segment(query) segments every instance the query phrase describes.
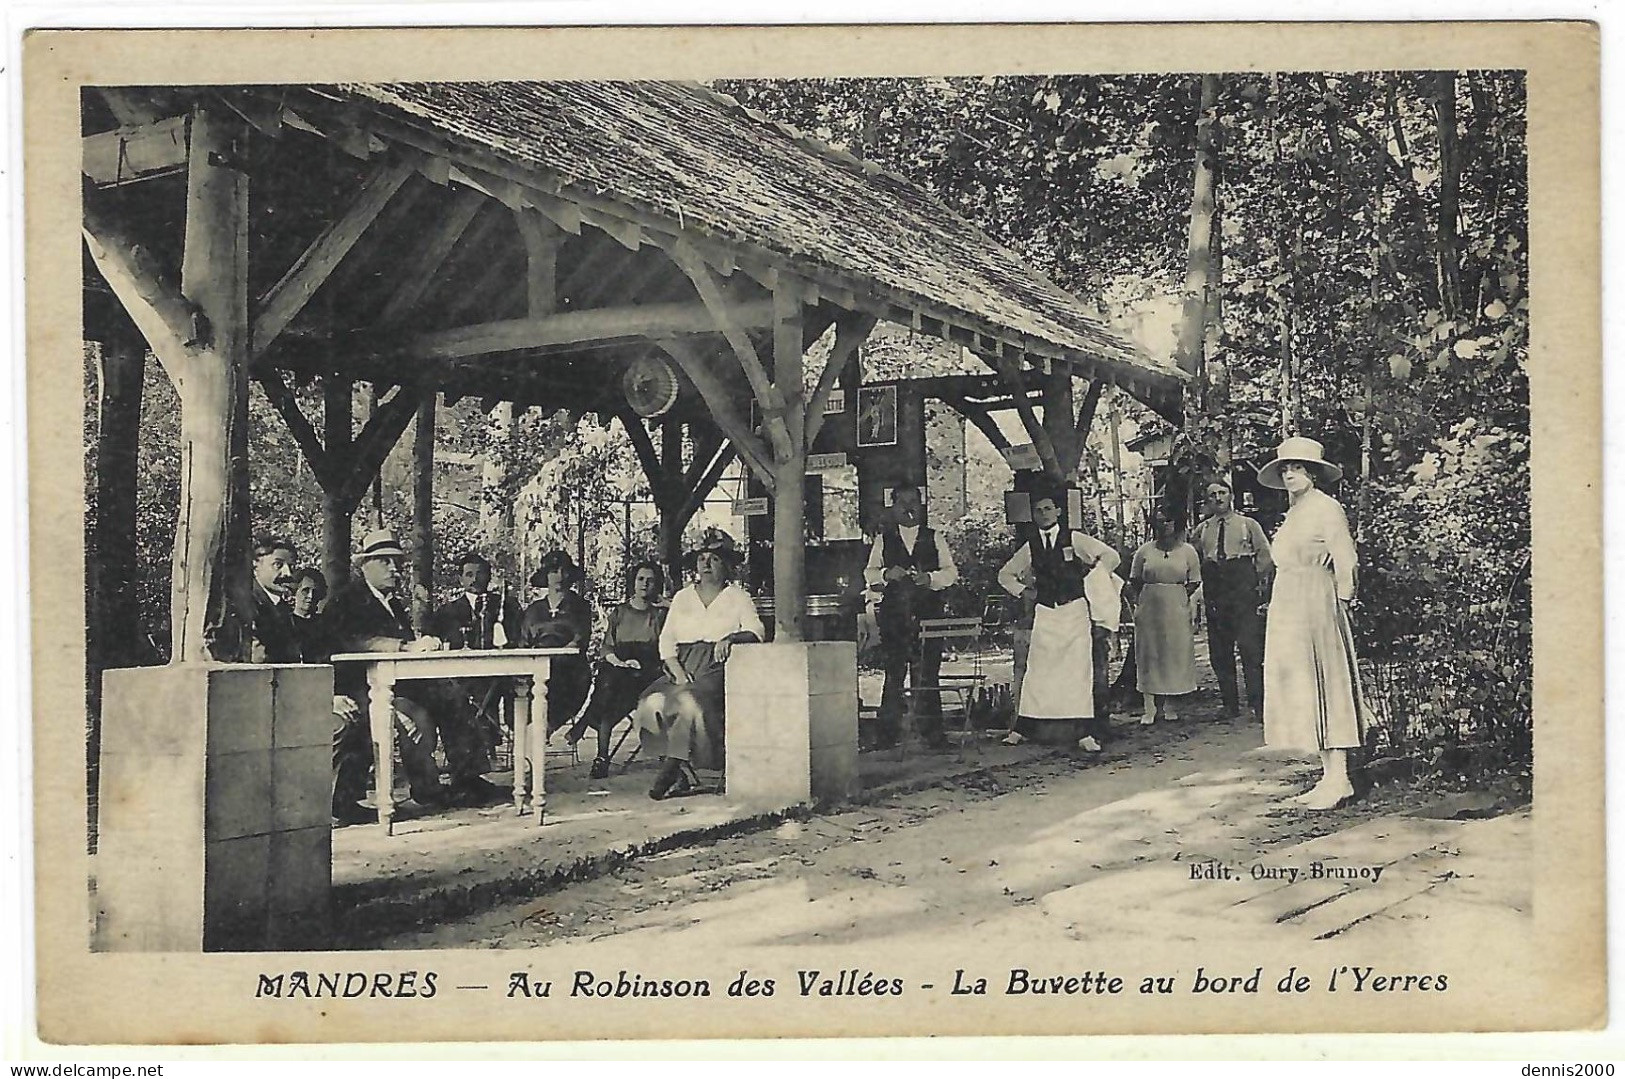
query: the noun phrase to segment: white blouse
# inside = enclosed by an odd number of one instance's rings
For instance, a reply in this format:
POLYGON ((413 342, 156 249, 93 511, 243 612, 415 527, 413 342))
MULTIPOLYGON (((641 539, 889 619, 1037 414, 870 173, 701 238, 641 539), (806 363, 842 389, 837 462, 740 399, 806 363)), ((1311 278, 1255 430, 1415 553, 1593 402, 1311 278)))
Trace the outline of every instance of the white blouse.
POLYGON ((746 632, 754 634, 759 640, 765 638, 765 629, 750 594, 740 585, 729 583, 707 606, 699 597, 696 587, 691 585, 680 590, 671 602, 668 615, 659 637, 659 654, 664 660, 677 658, 679 644, 700 641, 718 641, 735 633, 746 632))

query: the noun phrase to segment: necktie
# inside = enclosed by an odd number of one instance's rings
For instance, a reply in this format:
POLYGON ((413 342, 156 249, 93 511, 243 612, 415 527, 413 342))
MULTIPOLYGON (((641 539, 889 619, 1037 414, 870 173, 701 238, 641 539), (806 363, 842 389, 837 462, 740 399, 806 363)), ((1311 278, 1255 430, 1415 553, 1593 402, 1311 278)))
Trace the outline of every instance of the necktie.
POLYGON ((490 647, 487 637, 486 614, 487 595, 481 594, 475 598, 475 635, 476 647, 482 649, 490 647))
POLYGON ((1228 515, 1222 515, 1220 519, 1218 534, 1217 548, 1215 556, 1216 560, 1225 560, 1227 556, 1225 541, 1225 529, 1228 519, 1228 515))

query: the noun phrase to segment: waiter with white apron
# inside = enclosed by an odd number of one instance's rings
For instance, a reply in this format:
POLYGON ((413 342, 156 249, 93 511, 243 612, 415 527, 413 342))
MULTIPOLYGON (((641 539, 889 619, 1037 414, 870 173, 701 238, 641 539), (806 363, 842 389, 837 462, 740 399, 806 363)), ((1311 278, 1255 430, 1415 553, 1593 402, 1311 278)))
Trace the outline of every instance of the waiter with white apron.
POLYGON ((1025 674, 1019 689, 1017 732, 1045 745, 1078 742, 1086 721, 1094 716, 1093 641, 1091 610, 1084 581, 1097 563, 1109 571, 1116 568, 1121 558, 1113 548, 1090 536, 1060 525, 1060 497, 1049 491, 1035 491, 1030 498, 1035 532, 1029 542, 1019 547, 997 574, 1001 588, 1033 604, 1033 622, 1025 674))

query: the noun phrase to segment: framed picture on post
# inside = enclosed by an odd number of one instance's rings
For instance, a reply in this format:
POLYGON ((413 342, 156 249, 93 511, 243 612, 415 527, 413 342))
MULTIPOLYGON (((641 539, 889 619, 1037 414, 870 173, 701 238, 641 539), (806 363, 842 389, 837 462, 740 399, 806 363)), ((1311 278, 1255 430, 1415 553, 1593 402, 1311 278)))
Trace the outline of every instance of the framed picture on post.
POLYGON ((860 448, 882 447, 896 445, 898 441, 898 409, 897 388, 895 384, 860 387, 858 391, 858 409, 857 416, 858 428, 857 443, 860 448))

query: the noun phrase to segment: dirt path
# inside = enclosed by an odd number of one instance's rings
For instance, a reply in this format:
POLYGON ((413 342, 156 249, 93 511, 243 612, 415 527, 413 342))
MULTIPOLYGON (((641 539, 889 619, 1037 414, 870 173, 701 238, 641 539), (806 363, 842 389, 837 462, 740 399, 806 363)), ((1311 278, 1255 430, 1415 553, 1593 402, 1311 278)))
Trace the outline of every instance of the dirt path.
MULTIPOLYGON (((461 921, 377 942, 387 948, 534 947, 562 941, 655 938, 684 947, 847 945, 918 938, 922 946, 956 933, 1035 944, 1075 941, 1106 930, 1193 939, 1209 934, 1280 934, 1322 939, 1379 923, 1401 924, 1407 911, 1445 902, 1439 883, 1473 878, 1458 851, 1479 850, 1498 867, 1497 880, 1519 879, 1504 871, 1527 857, 1527 827, 1481 820, 1473 843, 1460 843, 1462 823, 1393 815, 1382 799, 1327 815, 1281 807, 1281 798, 1307 785, 1309 766, 1260 755, 1257 724, 1220 720, 1200 701, 1178 725, 1124 725, 1102 759, 1060 754, 982 776, 968 786, 933 788, 758 833, 642 859, 617 873, 461 921), (1365 879, 1309 879, 1310 863, 1364 873, 1365 879), (1195 879, 1191 866, 1230 866, 1226 883, 1195 879)), ((1527 896, 1499 885, 1478 892, 1473 904, 1500 926, 1527 913, 1527 896)))

